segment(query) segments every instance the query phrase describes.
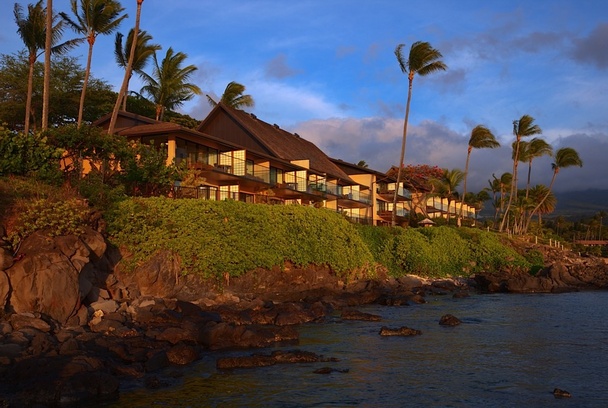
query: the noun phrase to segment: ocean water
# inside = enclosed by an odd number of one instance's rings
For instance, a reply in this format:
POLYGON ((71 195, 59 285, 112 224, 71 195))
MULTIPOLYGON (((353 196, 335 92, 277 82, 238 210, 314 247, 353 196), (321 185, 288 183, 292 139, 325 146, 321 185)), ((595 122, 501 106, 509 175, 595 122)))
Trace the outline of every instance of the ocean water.
POLYGON ((448 296, 429 296, 426 304, 399 307, 367 306, 358 310, 381 315, 384 320, 377 322, 343 321, 334 315, 326 323, 301 325, 299 344, 265 349, 209 353, 197 364, 182 370, 171 369, 165 374, 172 378, 168 387, 154 390, 125 387, 118 401, 102 405, 109 407, 428 407, 608 407, 608 292, 578 292, 559 294, 504 294, 474 295, 468 298, 454 299, 448 296), (215 366, 217 357, 268 353, 277 349, 300 349, 339 359, 339 362, 274 365, 270 367, 218 371, 215 366), (378 333, 382 326, 395 327, 405 326, 421 330, 423 335, 411 337, 381 337, 378 333), (440 317, 449 312, 464 322, 455 328, 438 325, 440 317), (555 387, 571 392, 572 398, 558 399, 552 394, 555 387), (322 366, 341 370, 328 374, 314 374, 322 366))

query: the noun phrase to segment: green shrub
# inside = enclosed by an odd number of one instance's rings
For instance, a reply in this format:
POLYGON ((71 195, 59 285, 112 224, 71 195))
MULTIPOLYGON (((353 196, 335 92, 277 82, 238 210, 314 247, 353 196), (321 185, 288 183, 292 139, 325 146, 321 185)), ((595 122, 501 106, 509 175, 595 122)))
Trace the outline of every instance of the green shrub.
POLYGON ((236 276, 259 267, 270 268, 290 261, 297 265, 327 265, 340 274, 369 265, 373 262, 372 255, 357 233, 355 227, 335 212, 300 206, 272 206, 231 201, 220 202, 190 199, 176 200, 165 198, 132 198, 119 203, 108 217, 108 225, 111 238, 116 244, 127 247, 133 255, 131 265, 144 261, 161 249, 169 249, 180 256, 186 272, 196 273, 205 276, 221 276, 225 273, 236 276))
POLYGON ((10 235, 9 238, 13 246, 17 246, 19 241, 38 230, 43 230, 50 236, 55 236, 75 234, 80 234, 84 232, 88 213, 88 207, 83 201, 72 199, 64 201, 57 201, 46 199, 38 199, 26 205, 24 209, 19 215, 16 228, 10 235))

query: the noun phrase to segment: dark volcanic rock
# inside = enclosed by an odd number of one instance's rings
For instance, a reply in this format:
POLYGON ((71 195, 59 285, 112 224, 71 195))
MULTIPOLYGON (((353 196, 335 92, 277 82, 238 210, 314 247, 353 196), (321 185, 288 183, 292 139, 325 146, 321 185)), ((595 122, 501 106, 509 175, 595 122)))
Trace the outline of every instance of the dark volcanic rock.
POLYGON ((446 314, 440 318, 439 324, 445 326, 454 326, 458 325, 462 323, 458 318, 450 314, 446 314))
POLYGON ((379 333, 382 336, 409 336, 420 335, 423 333, 419 330, 409 328, 405 326, 398 328, 389 328, 383 326, 379 333))
POLYGON ((381 316, 362 312, 352 309, 344 309, 341 314, 341 318, 344 320, 351 320, 372 321, 378 321, 382 320, 381 316))
POLYGON ((217 360, 216 365, 218 369, 250 368, 268 366, 276 364, 297 363, 332 362, 339 361, 334 358, 328 358, 309 352, 298 350, 290 351, 275 351, 269 355, 257 354, 249 356, 231 357, 221 358, 217 360))

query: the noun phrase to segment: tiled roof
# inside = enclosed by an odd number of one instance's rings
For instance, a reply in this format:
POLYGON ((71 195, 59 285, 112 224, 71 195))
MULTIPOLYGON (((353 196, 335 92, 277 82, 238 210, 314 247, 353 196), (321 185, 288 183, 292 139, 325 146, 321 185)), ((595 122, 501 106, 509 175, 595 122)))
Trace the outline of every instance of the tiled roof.
POLYGON ((320 150, 317 146, 296 134, 294 134, 282 129, 277 125, 272 125, 259 119, 255 115, 239 110, 228 107, 220 103, 215 109, 222 109, 229 115, 241 124, 241 125, 250 135, 258 140, 261 144, 278 158, 291 161, 298 160, 309 160, 310 170, 320 173, 325 173, 331 177, 339 179, 350 184, 356 184, 345 172, 333 163, 327 155, 320 150))

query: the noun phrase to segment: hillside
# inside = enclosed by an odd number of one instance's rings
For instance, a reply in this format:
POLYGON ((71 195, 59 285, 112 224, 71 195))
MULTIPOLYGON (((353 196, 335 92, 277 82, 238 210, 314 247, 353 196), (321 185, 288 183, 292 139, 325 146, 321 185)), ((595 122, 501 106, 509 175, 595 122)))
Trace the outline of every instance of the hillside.
POLYGON ((563 217, 578 219, 582 217, 592 216, 600 211, 608 212, 608 190, 586 190, 582 191, 576 191, 555 193, 557 200, 557 207, 553 216, 565 216, 563 217))

